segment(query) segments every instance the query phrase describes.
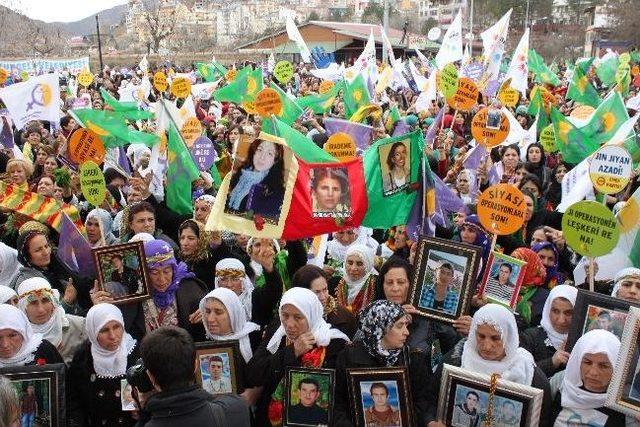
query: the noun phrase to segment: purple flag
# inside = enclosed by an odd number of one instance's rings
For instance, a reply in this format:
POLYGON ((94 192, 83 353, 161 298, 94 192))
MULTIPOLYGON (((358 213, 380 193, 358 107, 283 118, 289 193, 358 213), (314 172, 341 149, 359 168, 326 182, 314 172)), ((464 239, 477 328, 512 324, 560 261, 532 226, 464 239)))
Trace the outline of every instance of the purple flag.
POLYGON ((133 175, 131 167, 125 151, 123 146, 119 146, 118 157, 118 164, 122 169, 125 172, 130 176, 132 176, 133 175))
POLYGON ((432 175, 428 163, 423 159, 419 173, 422 178, 421 184, 417 192, 417 196, 414 204, 410 212, 406 227, 406 232, 410 239, 417 242, 420 236, 424 235, 433 237, 435 234, 435 226, 431 220, 426 202, 425 192, 434 191, 432 175))
POLYGON ((8 121, 7 116, 1 116, 2 122, 2 129, 0 133, 0 143, 7 149, 13 149, 14 145, 13 133, 11 126, 8 121))
POLYGON ((365 151, 371 144, 373 132, 373 127, 366 125, 341 119, 331 118, 326 118, 323 122, 328 135, 332 135, 341 132, 345 133, 351 136, 356 143, 357 148, 361 151, 365 151))
POLYGON ((448 215, 451 213, 460 212, 468 213, 467 207, 457 194, 451 189, 436 175, 434 175, 436 198, 436 202, 437 206, 436 211, 435 221, 444 227, 449 227, 448 215))
POLYGON ((434 141, 437 136, 439 131, 442 124, 442 120, 444 115, 444 108, 441 108, 436 116, 434 121, 429 128, 425 136, 425 144, 432 146, 434 141))
POLYGON ((57 254, 58 259, 68 267, 73 272, 83 277, 86 277, 95 275, 95 267, 92 255, 92 249, 90 244, 66 214, 62 213, 61 225, 59 242, 57 254))
POLYGON ((410 126, 403 120, 401 119, 395 123, 394 131, 393 132, 392 137, 400 136, 409 133, 411 130, 410 126))
POLYGON ((487 154, 485 147, 478 143, 475 147, 468 152, 463 162, 463 168, 468 169, 477 170, 480 164, 487 154))

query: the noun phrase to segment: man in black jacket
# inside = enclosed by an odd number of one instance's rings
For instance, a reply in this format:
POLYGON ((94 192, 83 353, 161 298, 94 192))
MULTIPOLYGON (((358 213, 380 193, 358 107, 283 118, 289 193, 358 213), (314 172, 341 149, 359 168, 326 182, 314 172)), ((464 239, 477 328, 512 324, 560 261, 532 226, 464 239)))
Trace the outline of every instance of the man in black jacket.
POLYGON ((162 327, 146 335, 141 344, 141 354, 149 379, 157 393, 150 396, 144 406, 146 422, 142 421, 138 424, 147 427, 182 426, 196 427, 200 426, 223 427, 229 426, 242 427, 250 425, 249 410, 246 404, 239 396, 231 394, 212 396, 195 383, 195 345, 190 335, 184 329, 172 327, 162 327))

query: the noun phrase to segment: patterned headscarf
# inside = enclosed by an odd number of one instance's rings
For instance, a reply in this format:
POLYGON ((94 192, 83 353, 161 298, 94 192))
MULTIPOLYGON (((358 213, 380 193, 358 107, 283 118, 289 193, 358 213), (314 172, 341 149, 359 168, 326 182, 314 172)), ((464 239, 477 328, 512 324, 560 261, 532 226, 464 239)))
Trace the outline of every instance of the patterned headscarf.
POLYGON ((365 308, 360 317, 360 322, 359 333, 363 338, 363 343, 369 354, 377 360, 383 362, 385 366, 394 366, 400 356, 402 349, 397 349, 387 350, 382 347, 381 340, 397 320, 406 315, 406 313, 400 305, 386 300, 379 300, 374 302, 365 308))
POLYGON ((545 284, 550 289, 559 284, 562 284, 564 281, 564 277, 560 274, 558 270, 559 264, 559 253, 556 247, 553 243, 549 242, 540 242, 533 245, 531 249, 537 253, 543 249, 550 249, 554 252, 555 258, 555 263, 552 267, 545 266, 546 273, 546 277, 545 284))
POLYGON ((523 268, 525 272, 523 279, 523 287, 528 287, 532 286, 537 287, 541 286, 545 283, 546 275, 546 270, 544 265, 535 252, 529 248, 521 247, 513 251, 511 255, 512 257, 528 262, 523 268))
POLYGON ((155 239, 144 244, 147 267, 150 270, 167 266, 171 266, 173 270, 172 284, 164 291, 160 292, 152 288, 152 295, 155 305, 162 310, 174 302, 176 293, 182 280, 186 278, 196 277, 193 273, 189 272, 187 265, 183 262, 177 263, 172 249, 169 244, 162 240, 155 239))

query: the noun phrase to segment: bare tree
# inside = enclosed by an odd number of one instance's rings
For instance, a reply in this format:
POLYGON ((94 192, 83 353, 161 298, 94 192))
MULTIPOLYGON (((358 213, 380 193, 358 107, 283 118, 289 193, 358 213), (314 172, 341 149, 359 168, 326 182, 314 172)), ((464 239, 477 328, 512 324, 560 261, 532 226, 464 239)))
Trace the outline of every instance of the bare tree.
POLYGON ((145 25, 145 34, 149 37, 146 41, 148 46, 154 53, 158 53, 162 42, 170 36, 171 36, 174 30, 176 22, 175 16, 176 12, 175 7, 171 6, 164 0, 148 0, 143 2, 145 11, 143 15, 143 21, 145 25))

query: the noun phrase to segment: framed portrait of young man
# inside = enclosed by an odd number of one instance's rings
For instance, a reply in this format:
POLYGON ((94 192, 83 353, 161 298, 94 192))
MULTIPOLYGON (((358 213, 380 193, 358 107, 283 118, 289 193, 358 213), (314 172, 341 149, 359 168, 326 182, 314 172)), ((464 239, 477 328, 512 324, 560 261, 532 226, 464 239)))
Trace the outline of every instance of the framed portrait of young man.
POLYGON ((407 367, 394 367, 392 368, 373 368, 351 369, 347 370, 350 398, 355 411, 352 415, 354 424, 358 427, 364 427, 372 425, 388 427, 405 426, 413 426, 413 406, 410 394, 407 367))
POLYGON ((640 416, 640 365, 639 361, 640 351, 639 347, 640 341, 640 308, 634 307, 630 307, 624 327, 622 341, 620 349, 610 385, 607 394, 606 406, 630 416, 632 418, 640 416))
POLYGON ((565 350, 570 352, 578 339, 588 331, 596 329, 603 329, 612 333, 622 340, 624 327, 628 316, 630 307, 639 306, 628 301, 595 292, 591 292, 583 289, 579 289, 574 307, 572 319, 568 335, 565 350))
POLYGON ((335 378, 335 371, 331 369, 320 369, 298 368, 288 367, 285 372, 285 380, 284 403, 285 407, 283 425, 301 427, 308 427, 322 425, 332 426, 333 417, 335 378))
POLYGON ((7 377, 11 382, 18 396, 21 409, 21 422, 23 426, 62 427, 66 426, 65 377, 66 368, 65 364, 20 366, 0 369, 0 375, 7 377))
POLYGON ((496 388, 492 393, 491 376, 474 372, 446 364, 443 369, 440 391, 438 399, 438 420, 451 427, 462 427, 486 425, 491 425, 507 427, 538 427, 544 392, 539 389, 504 380, 498 378, 496 388))
POLYGON ((114 304, 125 304, 140 301, 150 298, 149 282, 143 242, 131 242, 122 244, 93 248, 92 252, 97 270, 99 288, 110 293, 114 304))
POLYGON ((468 313, 471 296, 475 291, 475 281, 481 257, 481 248, 473 245, 442 239, 430 237, 424 237, 419 240, 416 258, 416 271, 410 293, 410 301, 420 314, 426 317, 445 322, 451 323, 460 316, 468 313))
POLYGON ((238 369, 240 353, 238 341, 234 341, 212 342, 202 342, 196 343, 196 381, 201 385, 204 390, 213 395, 230 393, 237 394, 242 386, 238 369))
POLYGON ((478 291, 479 294, 486 297, 489 301, 504 305, 514 310, 519 293, 525 273, 524 267, 527 263, 519 259, 494 251, 490 253, 481 286, 478 291))

